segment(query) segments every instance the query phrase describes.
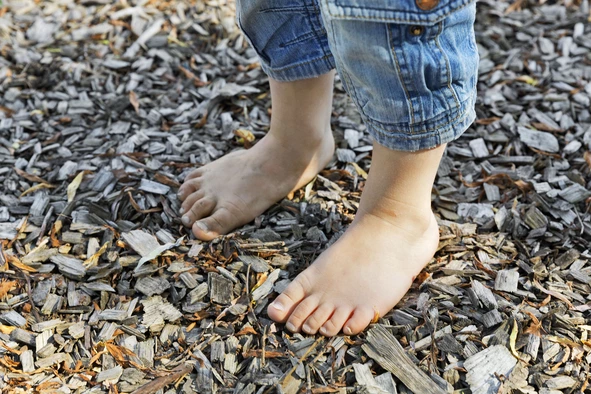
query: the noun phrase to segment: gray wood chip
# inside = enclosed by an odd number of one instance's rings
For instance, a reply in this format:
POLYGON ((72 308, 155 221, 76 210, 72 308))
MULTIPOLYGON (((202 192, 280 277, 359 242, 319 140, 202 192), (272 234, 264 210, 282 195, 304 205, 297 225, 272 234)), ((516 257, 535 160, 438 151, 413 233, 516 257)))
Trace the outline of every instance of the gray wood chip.
POLYGON ((553 135, 547 132, 536 131, 523 127, 518 127, 517 130, 520 136, 522 142, 529 147, 541 150, 546 152, 555 153, 559 151, 559 144, 557 138, 553 135))
POLYGON ((57 265, 59 271, 65 276, 74 279, 80 280, 84 278, 86 274, 86 269, 82 263, 82 260, 73 257, 60 254, 55 255, 50 257, 50 261, 57 265))
POLYGON ((495 280, 495 290, 501 291, 512 292, 516 292, 518 284, 519 274, 516 270, 502 270, 497 273, 495 280))
POLYGON ((13 310, 9 311, 0 315, 0 321, 1 321, 10 326, 19 327, 23 327, 25 326, 27 322, 25 318, 17 312, 13 310))
POLYGON ((32 350, 26 350, 20 354, 20 360, 23 372, 25 373, 29 373, 34 371, 35 369, 34 358, 34 354, 32 350))
POLYGON ((170 187, 166 185, 153 181, 143 178, 141 182, 139 189, 148 192, 156 194, 165 195, 169 193, 170 189, 170 187))
POLYGON ((252 298, 254 302, 258 301, 263 298, 268 296, 273 290, 273 285, 277 280, 281 271, 282 270, 276 269, 270 273, 264 283, 262 284, 252 292, 252 298))
POLYGON ((494 345, 470 357, 465 361, 464 366, 467 370, 466 380, 470 386, 470 389, 473 394, 490 394, 497 393, 501 385, 500 376, 508 376, 511 371, 515 366, 517 361, 507 348, 501 345, 494 345))
POLYGON ((233 298, 233 282, 223 276, 212 272, 208 274, 208 285, 210 292, 210 297, 211 301, 220 304, 225 305, 230 304, 233 298))
POLYGON ((117 365, 116 367, 106 370, 100 371, 96 378, 96 382, 103 382, 108 380, 109 381, 113 383, 117 382, 121 376, 123 372, 123 368, 121 366, 117 365))
POLYGON ((411 361, 404 351, 402 347, 393 335, 380 325, 376 325, 367 332, 367 342, 362 345, 362 348, 366 354, 380 364, 382 367, 390 372, 404 383, 412 392, 430 394, 443 394, 446 392, 437 385, 419 368, 411 361))
POLYGON ((170 288, 170 283, 165 279, 161 277, 142 277, 136 282, 135 289, 140 292, 147 296, 151 296, 157 294, 161 294, 165 291, 170 288))

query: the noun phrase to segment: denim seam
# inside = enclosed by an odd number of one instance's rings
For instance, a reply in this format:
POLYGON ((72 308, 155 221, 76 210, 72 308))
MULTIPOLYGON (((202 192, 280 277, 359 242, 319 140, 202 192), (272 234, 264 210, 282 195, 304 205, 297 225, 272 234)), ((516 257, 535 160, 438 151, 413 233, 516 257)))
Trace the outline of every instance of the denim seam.
POLYGON ((390 52, 397 69, 399 78, 407 99, 407 103, 409 104, 411 115, 410 119, 414 120, 415 115, 414 114, 414 109, 412 101, 404 79, 402 73, 395 47, 391 32, 389 25, 387 31, 388 36, 388 40, 390 45, 390 52))
MULTIPOLYGON (((407 52, 404 47, 404 42, 406 38, 404 35, 407 34, 406 27, 397 26, 401 31, 401 53, 405 63, 406 69, 411 64, 408 60, 407 56, 407 52)), ((419 109, 418 114, 420 119, 423 120, 425 117, 425 112, 423 104, 423 100, 420 99, 420 94, 417 99, 417 97, 412 97, 409 92, 410 101, 412 105, 413 98, 416 98, 418 103, 419 109)), ((413 91, 418 93, 419 89, 417 87, 413 78, 408 78, 414 89, 413 91)), ((411 126, 411 134, 412 132, 412 127, 416 122, 414 115, 409 122, 411 126)), ((407 77, 406 75, 402 75, 402 71, 400 71, 402 77, 407 77)), ((416 116, 417 112, 415 109, 414 114, 416 116)), ((412 45, 412 43, 408 43, 408 45, 412 45)))
POLYGON ((326 27, 322 18, 322 11, 319 6, 318 3, 319 0, 313 0, 312 2, 315 13, 316 23, 323 28, 323 34, 326 38, 326 45, 324 45, 322 41, 322 37, 318 34, 318 39, 319 45, 325 55, 326 66, 331 69, 334 69, 335 67, 334 55, 332 53, 329 46, 328 33, 326 27), (330 60, 332 57, 332 63, 330 60), (328 48, 328 53, 326 52, 328 48))
POLYGON ((410 135, 403 132, 397 135, 385 135, 371 123, 367 123, 369 133, 378 144, 382 145, 391 149, 412 152, 430 149, 452 141, 458 138, 470 126, 474 119, 475 114, 472 107, 467 107, 460 117, 455 118, 453 122, 443 125, 433 132, 428 132, 416 135, 410 135))
MULTIPOLYGON (((460 104, 457 94, 452 86, 452 78, 449 58, 446 53, 440 45, 439 38, 442 33, 444 29, 444 22, 441 22, 439 30, 434 40, 442 55, 444 59, 446 68, 447 76, 447 86, 453 97, 455 102, 455 108, 459 108, 460 104)), ((450 110, 452 109, 448 107, 450 110)))
MULTIPOLYGON (((325 56, 324 57, 326 64, 329 68, 332 68, 329 61, 329 55, 332 55, 332 53, 327 53, 326 50, 325 45, 323 45, 321 36, 318 32, 318 30, 314 28, 314 23, 310 9, 306 6, 306 13, 310 22, 312 29, 312 31, 316 37, 317 44, 321 49, 325 56)), ((323 25, 322 21, 319 19, 318 15, 320 15, 320 9, 318 9, 316 1, 312 0, 312 8, 317 12, 316 21, 314 21, 326 31, 326 29, 323 25)), ((327 40, 328 42, 328 37, 327 40)))
MULTIPOLYGON (((365 16, 349 15, 330 13, 330 8, 327 7, 328 11, 331 16, 335 18, 346 19, 352 18, 353 19, 359 19, 366 20, 370 19, 382 21, 390 21, 410 24, 420 22, 428 22, 432 24, 436 24, 454 12, 466 7, 474 2, 476 0, 472 0, 464 4, 453 9, 442 15, 433 21, 419 21, 407 19, 397 18, 378 17, 370 16, 365 16)), ((353 8, 364 9, 360 7, 355 7, 347 6, 347 8, 353 8)), ((412 13, 412 11, 396 11, 399 12, 403 12, 412 13)), ((425 14, 417 13, 417 15, 423 15, 425 14)), ((379 10, 382 11, 388 11, 386 10, 379 10)))
POLYGON ((325 60, 325 59, 330 56, 325 56, 313 59, 303 62, 279 68, 274 68, 268 65, 265 65, 268 69, 276 72, 280 72, 286 70, 294 68, 311 63, 319 62, 320 61, 325 60))
POLYGON ((307 6, 301 6, 297 7, 277 7, 265 8, 258 10, 258 13, 273 13, 294 12, 300 12, 307 11, 307 6))
MULTIPOLYGON (((359 112, 363 114, 363 111, 361 105, 359 105, 360 101, 358 96, 354 85, 352 82, 344 65, 345 64, 340 57, 340 54, 337 50, 337 53, 333 54, 335 60, 338 56, 340 63, 344 66, 338 71, 345 83, 345 88, 349 88, 350 92, 349 93, 354 101, 356 102, 359 112)), ((335 33, 335 29, 331 27, 331 29, 334 43, 337 44, 335 33)), ((326 7, 328 8, 328 3, 326 3, 326 7)), ((328 23, 332 23, 330 20, 328 23)))
MULTIPOLYGON (((423 134, 435 131, 439 129, 444 128, 449 125, 464 117, 471 108, 467 107, 453 118, 446 122, 421 131, 421 133, 415 133, 417 134, 409 133, 409 129, 403 130, 399 129, 391 130, 387 130, 383 127, 388 127, 388 124, 366 117, 366 119, 382 136, 389 137, 388 133, 396 133, 407 134, 407 139, 414 139, 409 137, 413 136, 415 137, 419 137, 423 134)), ((466 104, 473 100, 469 97, 461 104, 466 104)), ((423 124, 434 120, 433 118, 422 122, 423 124)), ((408 125, 411 127, 413 125, 408 125)))

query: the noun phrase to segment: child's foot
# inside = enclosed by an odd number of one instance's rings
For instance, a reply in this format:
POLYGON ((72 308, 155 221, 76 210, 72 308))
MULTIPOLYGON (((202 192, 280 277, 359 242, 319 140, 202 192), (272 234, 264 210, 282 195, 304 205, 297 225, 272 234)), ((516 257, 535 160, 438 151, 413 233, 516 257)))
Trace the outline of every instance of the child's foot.
POLYGON ((268 314, 274 321, 287 322, 286 329, 295 332, 302 331, 308 334, 318 333, 333 337, 341 331, 348 335, 358 334, 369 325, 376 313, 382 316, 391 310, 409 289, 413 280, 430 260, 436 251, 439 237, 438 227, 432 212, 409 214, 412 209, 394 216, 359 211, 354 221, 340 239, 332 246, 320 255, 312 265, 296 277, 288 287, 268 308, 268 314))
POLYGON ((334 336, 342 330, 346 334, 357 334, 367 327, 376 314, 383 316, 395 306, 408 290, 413 280, 430 260, 437 249, 439 236, 438 227, 431 209, 431 191, 437 168, 445 147, 441 146, 430 150, 415 152, 394 151, 374 143, 371 168, 363 192, 356 218, 340 239, 322 254, 312 265, 299 275, 268 308, 268 314, 273 320, 286 323, 287 329, 312 334, 318 332, 327 336, 334 336))
POLYGON ((329 163, 334 151, 334 142, 330 130, 322 130, 316 139, 311 137, 311 133, 304 134, 305 138, 295 138, 301 130, 294 130, 293 133, 284 133, 285 137, 277 136, 271 132, 250 149, 229 154, 190 173, 178 192, 179 198, 183 201, 181 211, 183 224, 191 226, 195 236, 202 240, 210 240, 220 235, 225 234, 251 221, 279 200, 308 183, 329 163))

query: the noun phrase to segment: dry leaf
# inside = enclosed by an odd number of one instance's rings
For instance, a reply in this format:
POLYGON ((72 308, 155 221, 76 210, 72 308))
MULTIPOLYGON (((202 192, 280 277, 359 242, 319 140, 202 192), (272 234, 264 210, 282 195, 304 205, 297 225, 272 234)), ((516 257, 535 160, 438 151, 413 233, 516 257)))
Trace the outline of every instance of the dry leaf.
POLYGON ((372 319, 370 324, 374 324, 377 323, 380 317, 380 314, 377 308, 375 306, 373 307, 374 311, 374 315, 372 319))
POLYGON ((7 293, 13 289, 16 285, 18 283, 15 281, 9 281, 5 279, 3 279, 0 283, 0 299, 7 295, 7 293))
POLYGON ((61 220, 57 220, 52 227, 51 234, 50 232, 51 243, 53 247, 59 247, 61 244, 60 240, 57 237, 57 235, 60 231, 62 227, 62 222, 61 220))
POLYGON ((367 179, 368 175, 367 172, 362 169, 357 163, 353 162, 349 163, 355 168, 355 170, 359 176, 360 176, 364 179, 367 179))
POLYGON ((2 325, 0 325, 0 332, 7 335, 10 335, 12 331, 14 331, 17 327, 2 325))
POLYGON ((106 251, 108 247, 108 243, 104 243, 98 251, 87 259, 83 264, 86 268, 91 268, 97 265, 98 264, 98 260, 102 254, 106 251))
POLYGON ((512 330, 510 336, 510 347, 511 353, 518 359, 522 359, 519 355, 516 350, 516 341, 518 332, 518 328, 517 321, 513 319, 513 325, 512 330))
POLYGON ((56 187, 52 185, 47 183, 40 183, 30 188, 23 192, 20 196, 22 197, 28 194, 44 188, 52 188, 56 187))
POLYGON ((30 272, 36 272, 38 271, 34 268, 22 263, 16 256, 8 255, 6 257, 10 265, 11 265, 23 271, 30 272))
POLYGON ((587 151, 585 151, 583 156, 586 162, 589 167, 590 169, 591 167, 591 152, 587 151))
POLYGON ((32 182, 42 183, 49 184, 48 182, 41 178, 35 175, 31 174, 28 173, 15 167, 14 169, 17 174, 22 177, 32 182))
POLYGON ((140 104, 137 97, 136 93, 133 90, 129 92, 129 99, 131 104, 135 110, 136 113, 139 114, 139 108, 140 104))
POLYGON ((267 273, 262 273, 256 283, 251 290, 251 292, 252 292, 262 285, 266 280, 268 276, 267 273))
POLYGON ((238 137, 237 142, 242 145, 246 148, 250 148, 255 140, 256 139, 254 135, 251 131, 244 129, 238 129, 234 131, 234 134, 238 137))
POLYGON ((71 202, 74 198, 76 194, 76 192, 80 185, 84 176, 85 172, 81 171, 68 186, 67 189, 67 194, 68 202, 71 202))

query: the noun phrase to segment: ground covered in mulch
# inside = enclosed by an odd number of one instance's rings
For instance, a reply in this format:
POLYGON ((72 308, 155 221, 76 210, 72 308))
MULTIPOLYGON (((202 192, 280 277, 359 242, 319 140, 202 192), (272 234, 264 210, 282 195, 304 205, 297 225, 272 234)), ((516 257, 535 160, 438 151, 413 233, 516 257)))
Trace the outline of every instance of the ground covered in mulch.
POLYGON ((329 338, 292 335, 266 317, 266 305, 305 267, 343 232, 354 216, 371 161, 371 143, 354 108, 337 80, 333 126, 339 148, 332 163, 316 180, 235 233, 208 243, 196 241, 180 222, 175 191, 189 171, 236 149, 248 148, 268 131, 270 112, 268 85, 254 54, 234 24, 233 5, 221 0, 175 1, 135 0, 60 0, 50 1, 12 0, 0 7, 0 389, 7 393, 299 393, 498 393, 577 393, 586 391, 590 379, 591 239, 591 152, 591 32, 588 1, 479 1, 477 37, 481 56, 477 123, 446 151, 433 192, 433 207, 440 221, 441 241, 437 255, 399 305, 360 336, 329 338))

